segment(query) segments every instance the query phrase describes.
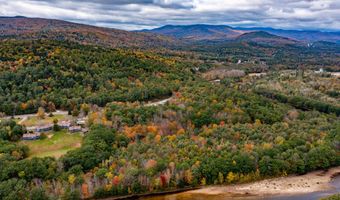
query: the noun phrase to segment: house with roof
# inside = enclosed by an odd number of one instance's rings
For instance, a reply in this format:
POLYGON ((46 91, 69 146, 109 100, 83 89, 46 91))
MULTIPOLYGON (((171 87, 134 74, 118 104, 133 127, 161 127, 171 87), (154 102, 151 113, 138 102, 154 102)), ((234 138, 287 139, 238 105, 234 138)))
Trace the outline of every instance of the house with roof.
POLYGON ((77 125, 81 126, 85 126, 86 124, 86 119, 84 118, 78 118, 76 122, 77 125))
POLYGON ((81 132, 82 131, 82 127, 80 126, 71 126, 70 128, 69 126, 69 130, 68 128, 69 132, 73 133, 77 132, 81 132))
POLYGON ((22 140, 35 140, 40 139, 41 135, 41 133, 27 133, 22 136, 22 140))
POLYGON ((58 122, 58 126, 62 129, 69 129, 71 127, 71 123, 68 119, 67 121, 64 121, 58 122))
POLYGON ((323 68, 321 68, 317 71, 313 71, 316 73, 324 73, 325 72, 323 68))
POLYGON ((53 130, 53 124, 46 124, 48 125, 40 126, 36 127, 36 130, 35 131, 39 133, 45 132, 53 130))
POLYGON ((261 73, 249 73, 248 76, 253 77, 262 77, 267 75, 267 73, 263 72, 261 73))
POLYGON ((35 126, 28 126, 30 127, 26 127, 27 132, 31 133, 35 132, 37 127, 35 126))

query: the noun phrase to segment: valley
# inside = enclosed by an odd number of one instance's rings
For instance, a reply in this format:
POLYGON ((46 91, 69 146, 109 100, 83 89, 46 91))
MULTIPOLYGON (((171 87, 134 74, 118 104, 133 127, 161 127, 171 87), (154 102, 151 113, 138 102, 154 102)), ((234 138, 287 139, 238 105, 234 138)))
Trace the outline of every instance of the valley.
MULTIPOLYGON (((340 101, 339 91, 340 51, 337 32, 328 33, 318 32, 309 33, 326 41, 312 40, 308 36, 288 37, 300 31, 285 31, 273 30, 243 30, 226 26, 193 25, 189 26, 169 26, 147 31, 125 31, 79 24, 59 20, 19 17, 0 19, 0 199, 10 200, 23 199, 112 199, 182 190, 200 189, 181 193, 140 199, 227 199, 231 196, 243 199, 255 199, 264 195, 274 195, 272 199, 288 199, 290 194, 303 193, 310 196, 300 198, 318 199, 337 192, 325 192, 332 177, 339 173, 340 157, 340 101)), ((332 183, 338 184, 336 177, 332 183)))

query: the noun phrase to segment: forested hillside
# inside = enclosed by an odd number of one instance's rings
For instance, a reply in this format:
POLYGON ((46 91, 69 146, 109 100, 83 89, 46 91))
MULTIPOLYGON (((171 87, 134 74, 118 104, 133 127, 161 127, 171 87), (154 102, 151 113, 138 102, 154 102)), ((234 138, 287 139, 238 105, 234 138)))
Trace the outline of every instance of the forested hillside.
POLYGON ((267 66, 277 69, 295 69, 300 67, 317 69, 324 66, 327 70, 339 71, 339 43, 334 43, 339 36, 339 33, 310 32, 314 39, 303 39, 306 32, 292 31, 293 32, 285 31, 289 35, 279 34, 283 31, 271 29, 252 29, 246 30, 234 28, 227 26, 200 25, 182 26, 167 26, 149 31, 144 31, 131 32, 114 29, 104 28, 80 24, 59 20, 37 18, 15 17, 5 17, 0 19, 0 39, 8 40, 13 39, 17 39, 30 41, 43 39, 97 46, 113 48, 119 48, 142 49, 166 55, 176 53, 183 57, 191 62, 197 61, 215 65, 231 65, 236 63, 240 60, 251 64, 258 63, 263 63, 267 66), (290 33, 297 37, 291 37, 290 33), (189 59, 194 55, 194 59, 189 59))
POLYGON ((8 18, 0 18, 0 30, 3 34, 0 43, 0 199, 9 200, 60 199, 64 200, 93 199, 174 191, 212 185, 224 185, 249 182, 269 178, 303 174, 317 170, 325 170, 340 165, 340 127, 339 80, 338 74, 329 71, 339 71, 339 44, 325 42, 308 44, 262 32, 247 33, 231 41, 202 41, 186 42, 164 49, 164 38, 142 33, 131 33, 87 26, 52 20, 15 18, 15 23, 10 23, 8 18), (44 150, 53 146, 58 154, 49 154, 44 150), (77 137, 70 145, 62 146, 72 136, 77 137), (39 150, 39 154, 31 153, 39 150))
POLYGON ((208 41, 196 43, 181 49, 182 50, 189 50, 198 53, 201 60, 210 63, 225 66, 231 65, 235 68, 242 67, 235 65, 240 61, 244 64, 248 65, 248 69, 258 66, 266 66, 272 69, 312 69, 316 70, 323 68, 328 71, 339 71, 340 59, 339 60, 340 49, 340 45, 335 43, 321 42, 313 43, 309 45, 290 40, 290 39, 279 37, 264 33, 251 33, 240 36, 239 40, 224 42, 218 42, 208 41))
MULTIPOLYGON (((0 173, 0 198, 5 199, 18 199, 53 198, 74 199, 92 197, 98 198, 146 193, 214 184, 244 183, 269 177, 284 176, 291 174, 302 174, 311 171, 340 165, 340 154, 339 150, 340 134, 339 119, 334 113, 312 108, 302 108, 297 105, 271 98, 258 92, 257 84, 265 89, 265 78, 248 77, 223 79, 220 84, 208 82, 196 75, 187 72, 188 66, 177 65, 173 63, 163 64, 169 59, 153 58, 149 57, 151 66, 165 74, 171 74, 172 79, 165 79, 166 86, 174 82, 178 84, 169 103, 157 106, 146 106, 137 102, 116 102, 122 99, 111 99, 116 101, 108 104, 101 110, 88 110, 88 122, 91 127, 90 132, 86 134, 82 146, 75 150, 70 151, 59 159, 51 158, 40 158, 26 159, 30 149, 14 142, 23 134, 23 127, 13 122, 2 122, 0 126, 2 140, 0 161, 1 166, 0 173), (152 62, 162 64, 163 68, 157 68, 152 62)), ((76 47, 65 56, 75 51, 78 58, 91 52, 105 55, 105 51, 110 51, 111 59, 136 58, 146 54, 128 54, 113 50, 94 51, 90 48, 76 47)), ((129 63, 129 72, 144 66, 141 58, 129 63)), ((11 72, 13 76, 30 65, 24 65, 11 72)), ((279 74, 272 74, 271 79, 278 80, 279 74)), ((296 93, 303 98, 309 99, 309 95, 296 93)), ((67 49, 64 45, 58 44, 62 52, 67 49)), ((296 80, 309 80, 305 77, 295 77, 296 80)), ((146 77, 150 76, 146 69, 143 73, 146 77)), ((147 89, 151 91, 160 82, 147 89)), ((315 80, 324 80, 315 76, 315 80)), ((144 79, 139 78, 142 85, 144 79)), ((51 43, 49 48, 55 48, 51 43)))
POLYGON ((44 39, 63 41, 69 41, 82 44, 97 45, 108 47, 122 47, 145 48, 153 48, 161 46, 171 46, 176 45, 177 41, 168 37, 147 33, 136 33, 115 29, 99 27, 75 23, 59 20, 39 18, 13 17, 2 17, 0 20, 0 39, 6 38, 15 39, 33 40, 44 39))
POLYGON ((50 106, 65 110, 72 110, 79 107, 83 103, 89 103, 104 106, 111 101, 146 101, 172 95, 172 92, 179 89, 181 82, 193 78, 189 67, 172 59, 163 58, 154 54, 121 50, 114 50, 98 47, 84 46, 73 43, 54 42, 41 40, 39 41, 2 41, 0 48, 0 111, 9 115, 36 112, 39 107, 43 107, 48 110, 50 106))

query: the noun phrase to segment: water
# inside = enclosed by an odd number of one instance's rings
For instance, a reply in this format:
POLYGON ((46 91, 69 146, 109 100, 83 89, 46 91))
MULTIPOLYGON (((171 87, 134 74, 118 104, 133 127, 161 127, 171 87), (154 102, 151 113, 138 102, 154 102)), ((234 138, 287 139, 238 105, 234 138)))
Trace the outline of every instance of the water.
POLYGON ((333 194, 340 193, 340 176, 338 176, 331 181, 331 184, 334 188, 332 190, 316 192, 306 194, 302 195, 286 196, 268 198, 268 200, 317 200, 323 197, 325 197, 333 194))
POLYGON ((333 185, 333 189, 326 191, 315 192, 306 194, 302 194, 290 196, 289 195, 273 196, 265 196, 261 197, 257 196, 246 196, 234 197, 236 196, 231 197, 230 195, 226 194, 213 195, 197 194, 181 193, 175 194, 150 197, 141 198, 141 200, 196 200, 317 200, 323 197, 325 197, 333 194, 340 193, 340 176, 335 177, 331 182, 332 187, 333 185))

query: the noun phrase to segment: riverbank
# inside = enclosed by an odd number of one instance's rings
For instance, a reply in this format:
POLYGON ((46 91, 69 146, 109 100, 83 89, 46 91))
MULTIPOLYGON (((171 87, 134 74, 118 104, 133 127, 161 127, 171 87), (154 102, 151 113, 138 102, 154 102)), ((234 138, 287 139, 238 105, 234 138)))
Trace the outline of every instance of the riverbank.
POLYGON ((300 195, 323 191, 333 190, 334 189, 331 183, 333 177, 340 175, 340 166, 324 171, 320 170, 303 175, 295 175, 284 177, 268 179, 251 183, 222 186, 209 186, 197 189, 198 188, 188 188, 161 192, 149 194, 131 195, 127 196, 106 198, 105 200, 128 200, 132 199, 149 200, 178 200, 201 199, 217 200, 234 199, 242 200, 246 199, 248 200, 261 199, 269 197, 273 197, 283 195, 287 196, 294 195, 300 195))
POLYGON ((333 177, 340 174, 340 167, 335 167, 337 168, 332 168, 326 171, 317 171, 309 173, 304 175, 298 176, 291 176, 264 180, 252 183, 236 185, 226 186, 214 186, 196 190, 185 192, 187 194, 193 194, 216 195, 235 195, 260 196, 289 194, 293 195, 298 194, 310 193, 315 192, 328 190, 332 189, 330 182, 333 177))
POLYGON ((175 189, 166 191, 161 191, 152 193, 140 194, 136 194, 123 196, 111 197, 100 199, 103 200, 129 200, 142 199, 145 197, 155 197, 165 195, 169 195, 174 194, 183 193, 187 191, 195 190, 201 188, 199 187, 194 188, 190 187, 186 187, 188 188, 175 189))

